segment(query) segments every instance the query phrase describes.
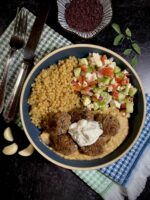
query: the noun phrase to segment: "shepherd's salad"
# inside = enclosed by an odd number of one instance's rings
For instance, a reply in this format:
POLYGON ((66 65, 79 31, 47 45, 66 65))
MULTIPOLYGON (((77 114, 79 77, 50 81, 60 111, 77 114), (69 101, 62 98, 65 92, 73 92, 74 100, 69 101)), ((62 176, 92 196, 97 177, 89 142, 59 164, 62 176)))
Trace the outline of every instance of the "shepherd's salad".
POLYGON ((114 107, 125 112, 125 113, 129 114, 133 112, 134 104, 133 100, 135 93, 136 95, 137 90, 130 82, 129 75, 128 71, 122 69, 118 66, 116 64, 113 57, 109 58, 105 55, 100 55, 97 53, 90 53, 88 57, 86 58, 79 59, 79 63, 78 67, 74 68, 74 76, 72 81, 73 89, 81 94, 81 98, 84 106, 91 110, 101 110, 105 109, 109 107, 114 107))

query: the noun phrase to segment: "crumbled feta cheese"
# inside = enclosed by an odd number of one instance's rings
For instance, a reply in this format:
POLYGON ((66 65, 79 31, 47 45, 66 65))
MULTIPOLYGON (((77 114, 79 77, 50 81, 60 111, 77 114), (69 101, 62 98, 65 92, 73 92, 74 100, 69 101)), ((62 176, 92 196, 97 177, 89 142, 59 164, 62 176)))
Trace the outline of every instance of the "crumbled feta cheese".
POLYGON ((91 100, 89 96, 83 96, 82 101, 83 101, 83 105, 86 106, 90 104, 91 102, 91 100))
POLYGON ((102 62, 100 58, 100 55, 97 53, 93 53, 93 60, 98 67, 101 67, 102 66, 102 62))
POLYGON ((81 58, 79 61, 80 66, 81 65, 85 65, 88 66, 88 62, 86 58, 81 58))
POLYGON ((107 65, 111 63, 109 59, 105 59, 107 60, 104 60, 104 64, 107 65))
POLYGON ((112 92, 113 88, 114 87, 110 86, 108 88, 108 92, 112 92))
POLYGON ((111 62, 109 65, 110 67, 114 69, 115 65, 116 67, 116 62, 111 62))
POLYGON ((87 82, 88 82, 92 81, 97 80, 97 76, 96 73, 88 73, 85 75, 87 82))
POLYGON ((128 71, 127 70, 123 70, 122 73, 127 74, 128 74, 128 71))

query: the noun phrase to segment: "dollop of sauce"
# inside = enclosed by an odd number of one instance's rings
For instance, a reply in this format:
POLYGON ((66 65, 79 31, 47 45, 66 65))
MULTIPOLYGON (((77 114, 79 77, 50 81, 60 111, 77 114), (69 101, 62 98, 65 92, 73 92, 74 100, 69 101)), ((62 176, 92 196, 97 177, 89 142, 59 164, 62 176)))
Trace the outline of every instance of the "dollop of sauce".
POLYGON ((86 146, 88 146, 96 142, 99 137, 99 136, 103 134, 103 130, 100 127, 99 123, 95 121, 90 121, 83 119, 77 122, 73 123, 69 126, 69 130, 68 131, 71 136, 76 143, 81 147, 86 146))

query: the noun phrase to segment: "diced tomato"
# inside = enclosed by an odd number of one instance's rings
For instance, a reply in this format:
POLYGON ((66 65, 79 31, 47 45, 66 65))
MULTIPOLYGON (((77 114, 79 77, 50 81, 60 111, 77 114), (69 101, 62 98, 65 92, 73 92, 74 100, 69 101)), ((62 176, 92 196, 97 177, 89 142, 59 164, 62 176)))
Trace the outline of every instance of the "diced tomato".
POLYGON ((112 77, 114 73, 113 74, 113 69, 110 67, 105 67, 101 69, 101 73, 102 75, 112 77))
POLYGON ((79 83, 82 85, 85 79, 85 78, 82 74, 79 78, 79 83))
POLYGON ((89 86, 93 86, 97 84, 99 82, 96 80, 94 81, 92 81, 88 83, 89 86))
POLYGON ((123 83, 122 82, 122 77, 115 77, 115 81, 119 84, 123 83))
POLYGON ((86 94, 90 91, 91 87, 87 86, 88 87, 84 87, 82 90, 83 93, 86 94))
POLYGON ((118 99, 119 95, 119 91, 118 93, 115 89, 112 93, 112 95, 114 99, 118 99))
POLYGON ((118 86, 119 85, 112 84, 111 85, 114 91, 118 86))
POLYGON ((104 64, 105 60, 107 60, 107 56, 106 55, 102 55, 101 58, 102 63, 104 64))
POLYGON ((127 85, 129 83, 129 79, 127 78, 126 78, 122 80, 121 84, 123 85, 127 85))
POLYGON ((82 65, 81 68, 82 71, 86 72, 87 71, 87 67, 84 65, 82 65))
POLYGON ((74 85, 73 88, 75 91, 81 91, 81 86, 77 84, 78 85, 74 85))

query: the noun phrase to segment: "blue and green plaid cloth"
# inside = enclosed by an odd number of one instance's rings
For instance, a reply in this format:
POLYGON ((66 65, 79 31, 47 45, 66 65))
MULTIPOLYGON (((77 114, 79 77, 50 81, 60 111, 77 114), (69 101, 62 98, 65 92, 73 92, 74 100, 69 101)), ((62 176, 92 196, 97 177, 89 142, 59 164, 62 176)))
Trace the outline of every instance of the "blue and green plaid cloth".
MULTIPOLYGON (((126 155, 122 158, 113 164, 107 167, 103 168, 99 170, 85 171, 74 170, 73 172, 77 175, 92 188, 102 196, 105 197, 106 192, 108 192, 112 187, 116 185, 115 182, 121 185, 125 184, 130 176, 131 173, 139 159, 145 148, 150 141, 150 96, 146 95, 147 105, 147 112, 145 124, 140 136, 136 143, 126 155)), ((43 32, 36 51, 36 58, 35 63, 48 53, 57 48, 71 44, 72 43, 62 36, 46 25, 45 24, 43 32)), ((9 50, 9 41, 13 31, 14 21, 13 21, 0 37, 0 76, 2 73, 4 64, 6 60, 9 50)), ((18 51, 15 55, 13 65, 10 69, 9 73, 10 73, 9 78, 10 80, 8 84, 7 91, 7 97, 6 102, 8 99, 14 85, 18 69, 19 69, 22 58, 22 51, 18 51)), ((28 14, 28 19, 29 19, 27 32, 30 33, 32 25, 34 21, 35 17, 32 13, 27 10, 28 14)), ((19 116, 16 122, 19 126, 20 122, 19 116)))
POLYGON ((104 174, 109 177, 116 182, 122 185, 123 185, 128 181, 128 177, 129 177, 133 169, 141 155, 147 145, 150 141, 150 96, 146 95, 147 104, 146 108, 147 107, 146 119, 144 125, 144 127, 140 135, 140 136, 135 144, 127 154, 116 162, 107 167, 101 169, 100 171, 104 174))

